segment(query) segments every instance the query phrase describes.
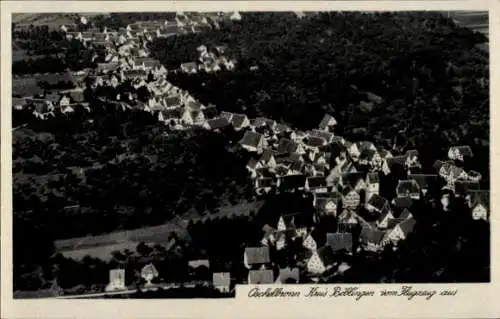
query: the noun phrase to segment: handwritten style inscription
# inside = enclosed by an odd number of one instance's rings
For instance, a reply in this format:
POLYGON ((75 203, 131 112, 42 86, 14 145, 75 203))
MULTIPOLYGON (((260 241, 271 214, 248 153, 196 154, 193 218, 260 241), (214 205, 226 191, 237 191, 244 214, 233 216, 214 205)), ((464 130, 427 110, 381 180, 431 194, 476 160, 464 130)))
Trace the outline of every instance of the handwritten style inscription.
POLYGON ((459 291, 452 289, 425 289, 415 288, 409 285, 405 285, 397 289, 387 289, 383 288, 377 289, 364 289, 354 286, 345 286, 323 287, 319 286, 299 288, 265 288, 254 287, 248 292, 248 297, 255 298, 298 298, 302 297, 309 298, 332 298, 347 297, 358 301, 366 297, 401 297, 409 300, 413 300, 417 298, 422 298, 426 300, 430 300, 436 296, 455 296, 459 291))

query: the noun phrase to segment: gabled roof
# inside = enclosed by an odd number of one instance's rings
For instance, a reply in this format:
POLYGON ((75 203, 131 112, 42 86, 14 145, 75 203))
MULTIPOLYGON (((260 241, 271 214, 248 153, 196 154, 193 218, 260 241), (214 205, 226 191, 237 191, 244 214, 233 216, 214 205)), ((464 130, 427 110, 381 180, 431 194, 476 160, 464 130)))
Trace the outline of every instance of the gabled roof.
POLYGON ((415 180, 399 180, 396 189, 396 191, 398 195, 411 194, 419 193, 420 191, 419 186, 415 180))
POLYGON ((181 64, 181 68, 184 68, 190 70, 197 69, 197 63, 195 62, 186 62, 181 64))
POLYGON ((197 260, 191 260, 188 262, 188 266, 193 268, 197 268, 201 266, 204 266, 208 268, 210 267, 210 263, 208 259, 201 259, 197 260))
POLYGON ((469 193, 471 197, 471 207, 473 208, 479 204, 483 205, 486 209, 489 209, 490 203, 490 192, 487 190, 476 190, 474 191, 470 191, 469 193))
POLYGON ((273 178, 271 177, 263 177, 256 179, 256 187, 259 188, 267 187, 271 187, 275 185, 275 182, 273 178))
POLYGON ((302 172, 303 166, 304 168, 304 163, 302 161, 298 160, 296 161, 294 161, 290 167, 291 170, 298 172, 302 172))
POLYGON ((259 161, 266 163, 270 161, 273 156, 273 152, 270 148, 264 150, 261 157, 259 161))
POLYGON ((359 156, 360 159, 372 160, 373 158, 377 153, 376 151, 371 149, 366 148, 362 150, 359 156))
POLYGON ((368 201, 368 204, 374 207, 378 210, 381 211, 388 206, 388 201, 383 197, 376 194, 373 194, 368 201))
POLYGON ((342 182, 344 186, 353 188, 354 189, 358 183, 358 182, 363 181, 363 173, 361 172, 356 172, 352 173, 346 173, 342 174, 342 182))
POLYGON ((321 129, 325 129, 329 127, 329 124, 332 120, 336 122, 334 117, 328 114, 325 114, 325 115, 321 121, 318 127, 321 129))
POLYGON ((275 130, 278 134, 290 131, 291 129, 290 127, 285 124, 279 123, 280 124, 276 124, 275 129, 275 130))
POLYGON ((367 174, 367 182, 370 183, 379 183, 380 181, 380 177, 378 172, 371 172, 367 174))
POLYGON ((82 89, 73 89, 71 90, 63 91, 62 93, 69 96, 75 104, 76 103, 80 103, 85 101, 84 94, 84 90, 82 89))
POLYGON ((271 284, 274 282, 274 278, 273 271, 268 269, 264 269, 266 270, 250 270, 249 272, 248 281, 249 279, 249 284, 271 284))
POLYGON ((220 116, 228 119, 228 121, 232 121, 231 120, 233 116, 233 113, 228 112, 224 111, 222 111, 220 115, 220 116))
POLYGON ((457 149, 461 155, 468 157, 473 157, 473 153, 471 147, 469 146, 464 145, 460 146, 454 146, 449 149, 457 149))
POLYGON ((410 211, 406 208, 405 208, 398 217, 400 219, 404 220, 412 217, 412 215, 410 211))
MULTIPOLYGON (((216 107, 217 106, 208 106, 202 110, 204 114, 206 119, 214 119, 219 117, 218 115, 218 111, 216 107)), ((227 120, 226 118, 223 119, 227 120)), ((230 123, 229 120, 228 123, 230 123)))
POLYGON ((257 147, 259 143, 263 137, 260 133, 258 133, 250 131, 246 131, 241 141, 240 140, 240 144, 248 146, 257 147))
POLYGON ((173 119, 180 119, 182 116, 182 111, 178 109, 173 109, 167 110, 162 109, 160 112, 163 117, 164 120, 173 119))
POLYGON ((406 157, 404 156, 394 156, 394 157, 386 159, 387 164, 391 170, 392 168, 394 165, 404 166, 406 161, 406 157))
POLYGON ((251 169, 255 169, 258 163, 258 161, 254 158, 252 158, 248 161, 247 166, 247 167, 251 169))
POLYGON ((225 118, 217 118, 213 119, 207 120, 207 124, 210 128, 211 129, 218 129, 229 126, 230 125, 229 121, 225 118))
POLYGON ((288 267, 284 268, 280 268, 279 277, 281 283, 285 283, 290 280, 292 280, 298 283, 299 281, 299 269, 297 268, 293 268, 288 267))
POLYGON ((233 113, 233 115, 231 119, 231 124, 236 127, 240 127, 244 122, 247 117, 243 114, 239 114, 233 113))
POLYGON ((165 102, 168 107, 180 106, 181 104, 181 100, 179 96, 169 96, 165 98, 165 102))
POLYGON ((360 234, 360 241, 364 243, 367 243, 380 244, 383 239, 385 235, 385 232, 369 227, 363 227, 360 234))
POLYGON ((412 206, 413 202, 413 200, 409 197, 397 197, 393 199, 394 203, 394 206, 398 208, 408 208, 412 206))
POLYGON ((454 185, 455 187, 455 193, 464 195, 470 191, 473 190, 478 190, 480 189, 480 185, 479 182, 469 181, 456 181, 454 185))
POLYGON ((430 185, 437 182, 438 180, 438 175, 436 174, 409 174, 408 177, 409 180, 415 180, 421 189, 429 188, 430 185))
POLYGON ((404 234, 407 235, 411 232, 412 232, 416 223, 415 219, 412 217, 407 219, 406 219, 399 224, 400 227, 404 234))
POLYGON ((325 145, 327 141, 324 138, 320 137, 312 136, 306 137, 305 144, 311 147, 319 147, 325 145))
POLYGON ((344 249, 348 251, 352 251, 353 241, 352 233, 327 233, 326 235, 326 239, 327 245, 331 248, 333 252, 339 251, 344 249))
POLYGON ((280 184, 279 186, 280 190, 291 190, 306 186, 305 185, 305 181, 306 179, 304 175, 298 174, 300 175, 290 175, 284 176, 280 178, 280 184))
POLYGON ((295 153, 297 149, 299 146, 299 144, 289 139, 283 138, 281 139, 280 139, 277 152, 279 154, 284 154, 295 153))
POLYGON ((321 138, 329 142, 334 136, 334 134, 323 130, 314 129, 308 132, 309 136, 321 138))
POLYGON ((247 262, 249 265, 256 264, 262 264, 269 263, 270 261, 269 248, 267 247, 249 247, 245 248, 245 254, 247 257, 247 262))
POLYGON ((419 156, 419 152, 417 150, 414 149, 406 151, 405 156, 408 157, 417 157, 419 156))
POLYGON ((317 253, 324 266, 332 265, 335 261, 335 258, 334 253, 331 247, 329 246, 323 246, 317 250, 317 253))
POLYGON ((307 182, 309 186, 309 188, 315 188, 326 187, 327 185, 326 179, 325 177, 317 176, 315 177, 309 177, 307 178, 307 182))
POLYGON ((200 110, 202 109, 202 105, 199 101, 195 100, 191 100, 187 103, 186 107, 187 107, 192 110, 200 110))
POLYGON ((255 127, 266 126, 272 127, 276 123, 274 120, 262 117, 258 117, 254 119, 253 119, 252 123, 255 127))

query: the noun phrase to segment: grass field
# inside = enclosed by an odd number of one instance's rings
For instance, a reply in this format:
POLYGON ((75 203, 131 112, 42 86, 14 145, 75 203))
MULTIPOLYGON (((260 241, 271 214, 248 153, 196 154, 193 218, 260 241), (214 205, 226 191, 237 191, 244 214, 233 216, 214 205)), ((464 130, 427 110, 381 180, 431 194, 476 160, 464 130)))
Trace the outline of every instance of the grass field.
POLYGON ((179 219, 179 223, 169 223, 158 226, 146 227, 134 230, 115 232, 103 235, 74 238, 54 241, 56 250, 68 258, 72 258, 76 260, 82 260, 86 255, 104 260, 109 260, 113 251, 118 250, 122 251, 126 249, 131 251, 135 251, 137 244, 143 242, 149 244, 157 244, 164 245, 168 243, 170 235, 174 233, 180 238, 189 239, 189 235, 186 228, 190 221, 194 222, 201 220, 247 215, 252 211, 257 211, 262 206, 263 202, 253 202, 237 205, 224 207, 220 208, 219 212, 210 216, 187 219, 179 219))

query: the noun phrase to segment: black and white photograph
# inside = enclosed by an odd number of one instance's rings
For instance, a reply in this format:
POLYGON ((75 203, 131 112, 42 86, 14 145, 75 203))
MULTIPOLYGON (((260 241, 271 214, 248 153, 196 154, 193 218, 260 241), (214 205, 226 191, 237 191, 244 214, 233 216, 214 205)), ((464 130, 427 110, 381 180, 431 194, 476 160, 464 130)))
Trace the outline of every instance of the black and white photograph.
POLYGON ((11 17, 12 71, 12 291, 14 299, 138 299, 235 298, 237 285, 257 285, 398 284, 490 283, 491 279, 490 232, 490 106, 489 11, 421 11, 214 11, 14 13, 11 17))

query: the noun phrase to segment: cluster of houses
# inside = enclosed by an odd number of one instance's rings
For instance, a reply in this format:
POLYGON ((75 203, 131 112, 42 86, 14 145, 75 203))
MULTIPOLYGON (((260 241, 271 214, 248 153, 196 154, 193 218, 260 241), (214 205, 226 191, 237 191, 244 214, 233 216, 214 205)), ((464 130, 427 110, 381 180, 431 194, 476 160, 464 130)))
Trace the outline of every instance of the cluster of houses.
MULTIPOLYGON (((224 125, 214 105, 206 106, 201 104, 188 93, 172 85, 167 79, 168 72, 160 62, 150 56, 148 45, 155 37, 162 37, 185 33, 188 27, 192 31, 204 26, 212 26, 222 19, 241 20, 239 13, 235 12, 230 14, 214 13, 178 13, 173 21, 140 21, 130 25, 122 30, 114 31, 102 30, 89 30, 85 32, 77 32, 67 31, 67 37, 82 41, 86 45, 91 45, 98 49, 96 59, 100 61, 95 69, 70 72, 64 76, 76 87, 74 89, 42 94, 31 94, 21 97, 13 97, 13 107, 18 110, 27 108, 32 111, 35 117, 44 120, 55 116, 56 109, 63 113, 70 113, 80 106, 91 112, 84 96, 84 88, 88 82, 95 91, 100 87, 117 87, 125 81, 131 81, 133 90, 125 92, 106 100, 117 105, 125 110, 137 109, 152 113, 163 123, 173 129, 181 130, 193 127, 202 127, 208 129, 217 129, 224 125), (137 90, 145 87, 150 94, 149 100, 145 104, 137 99, 137 90)), ((224 55, 226 48, 223 44, 210 50, 204 45, 199 45, 199 61, 185 63, 179 66, 179 71, 191 73, 200 71, 215 72, 221 69, 232 70, 237 62, 224 55)), ((49 75, 56 84, 59 75, 49 75)), ((38 81, 36 77, 22 81, 38 81)), ((27 83, 21 83, 24 88, 27 83)), ((32 83, 35 88, 37 83, 32 83)), ((39 89, 37 93, 43 93, 39 89)))

